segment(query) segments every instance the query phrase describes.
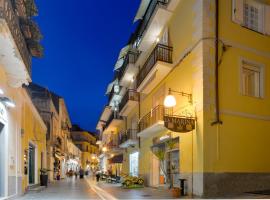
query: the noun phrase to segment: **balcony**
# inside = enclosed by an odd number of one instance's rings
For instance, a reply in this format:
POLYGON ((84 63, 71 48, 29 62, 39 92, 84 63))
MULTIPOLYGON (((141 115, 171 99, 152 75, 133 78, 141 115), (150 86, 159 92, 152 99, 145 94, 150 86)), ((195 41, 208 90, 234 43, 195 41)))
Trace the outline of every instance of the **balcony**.
POLYGON ((121 124, 123 120, 123 117, 118 114, 120 113, 114 112, 113 112, 106 123, 104 132, 111 132, 115 130, 115 128, 121 124))
POLYGON ((138 69, 135 65, 136 62, 139 56, 139 53, 135 52, 129 51, 125 57, 123 64, 119 71, 119 75, 120 85, 125 87, 129 87, 130 84, 134 78, 138 70, 138 69))
POLYGON ((120 115, 123 116, 127 116, 130 111, 138 104, 139 100, 139 93, 134 90, 130 89, 131 90, 127 90, 127 91, 123 98, 122 99, 121 104, 120 102, 119 107, 120 115))
POLYGON ((118 153, 122 151, 122 150, 119 145, 120 143, 120 142, 119 138, 116 139, 115 137, 114 139, 110 141, 110 142, 105 145, 107 148, 107 152, 110 153, 118 153))
POLYGON ((1 64, 5 67, 9 80, 9 84, 13 87, 20 87, 24 83, 28 83, 29 80, 31 80, 31 56, 29 52, 22 32, 21 31, 19 20, 10 0, 0 0, 0 29, 2 30, 0 36, 0 46, 1 64))
MULTIPOLYGON (((179 1, 180 0, 151 0, 142 18, 142 20, 136 31, 134 35, 135 39, 135 43, 140 51, 148 51, 150 47, 154 44, 157 38, 161 33, 164 28, 168 22, 179 1)), ((141 13, 141 10, 139 9, 138 13, 141 13)))
POLYGON ((172 54, 173 48, 165 45, 159 44, 157 44, 157 45, 154 49, 137 75, 136 82, 137 80, 137 91, 140 92, 147 94, 164 78, 169 73, 172 68, 172 54))
POLYGON ((137 130, 135 129, 128 129, 126 132, 121 135, 120 140, 120 147, 122 148, 126 148, 130 146, 136 146, 134 145, 138 144, 137 130))

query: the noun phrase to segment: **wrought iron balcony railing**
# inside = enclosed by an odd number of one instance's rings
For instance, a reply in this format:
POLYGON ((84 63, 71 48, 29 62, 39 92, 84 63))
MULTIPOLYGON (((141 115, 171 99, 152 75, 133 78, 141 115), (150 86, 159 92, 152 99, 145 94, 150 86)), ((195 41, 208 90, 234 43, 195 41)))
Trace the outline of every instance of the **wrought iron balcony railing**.
POLYGON ((21 31, 19 20, 14 9, 10 0, 0 0, 0 19, 1 19, 5 20, 8 26, 14 40, 21 56, 24 63, 30 75, 31 75, 31 56, 29 52, 26 44, 25 39, 21 31))
POLYGON ((123 64, 119 71, 118 78, 119 76, 119 80, 121 80, 122 79, 129 64, 135 64, 139 56, 139 53, 137 53, 129 51, 125 57, 123 64))
POLYGON ((113 112, 110 116, 108 120, 107 121, 106 126, 105 124, 105 129, 110 125, 113 120, 123 120, 123 117, 118 114, 120 113, 116 112, 113 112))
POLYGON ((136 78, 137 84, 137 88, 138 88, 148 74, 158 61, 160 61, 168 63, 172 63, 172 54, 173 48, 162 44, 157 44, 157 45, 152 52, 146 61, 144 65, 140 70, 137 76, 137 80, 136 78))
POLYGON ((131 89, 127 90, 127 91, 123 97, 121 103, 119 105, 119 111, 121 111, 127 103, 129 100, 134 101, 139 101, 139 93, 132 89, 131 89))
POLYGON ((132 37, 131 42, 134 43, 135 41, 137 48, 140 40, 143 34, 147 28, 151 18, 155 10, 158 6, 166 6, 171 1, 169 0, 151 0, 151 1, 146 11, 142 20, 138 26, 135 32, 132 37))
POLYGON ((123 134, 121 134, 120 138, 120 142, 121 144, 127 141, 128 140, 135 140, 139 139, 137 137, 137 131, 138 133, 137 129, 130 129, 126 130, 123 134))
POLYGON ((167 114, 167 112, 164 107, 163 105, 159 105, 154 108, 148 113, 143 117, 141 119, 139 122, 139 131, 142 131, 158 122, 159 121, 163 121, 164 119, 165 114, 167 114))

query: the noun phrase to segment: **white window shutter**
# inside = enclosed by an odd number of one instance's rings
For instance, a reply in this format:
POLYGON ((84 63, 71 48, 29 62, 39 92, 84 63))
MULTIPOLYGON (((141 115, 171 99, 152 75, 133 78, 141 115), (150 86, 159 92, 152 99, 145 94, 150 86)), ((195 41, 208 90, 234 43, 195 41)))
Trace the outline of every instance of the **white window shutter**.
POLYGON ((160 43, 166 45, 168 45, 169 40, 168 42, 169 39, 167 38, 169 37, 168 32, 168 27, 166 27, 163 33, 160 43))
POLYGON ((265 5, 264 14, 265 12, 264 25, 264 32, 266 35, 270 35, 270 7, 269 5, 265 5))
POLYGON ((233 21, 241 25, 243 25, 244 21, 244 0, 232 0, 233 5, 232 8, 232 17, 233 21))

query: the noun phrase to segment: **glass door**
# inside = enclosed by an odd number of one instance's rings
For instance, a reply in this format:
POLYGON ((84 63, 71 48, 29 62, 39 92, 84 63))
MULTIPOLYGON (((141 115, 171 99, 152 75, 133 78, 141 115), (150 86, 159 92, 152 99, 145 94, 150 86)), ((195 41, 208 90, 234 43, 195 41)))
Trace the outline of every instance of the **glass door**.
POLYGON ((138 176, 138 172, 139 160, 139 152, 135 152, 135 153, 130 154, 130 160, 129 158, 130 162, 130 175, 133 176, 138 176))

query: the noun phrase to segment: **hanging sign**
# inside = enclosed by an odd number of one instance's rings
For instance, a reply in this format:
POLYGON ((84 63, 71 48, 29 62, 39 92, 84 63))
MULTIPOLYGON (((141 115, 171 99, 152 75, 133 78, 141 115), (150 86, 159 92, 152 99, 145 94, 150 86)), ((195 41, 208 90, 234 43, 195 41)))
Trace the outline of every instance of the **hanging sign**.
POLYGON ((181 133, 189 132, 195 129, 195 118, 186 117, 168 116, 164 116, 164 126, 168 129, 174 132, 183 132, 181 133))

